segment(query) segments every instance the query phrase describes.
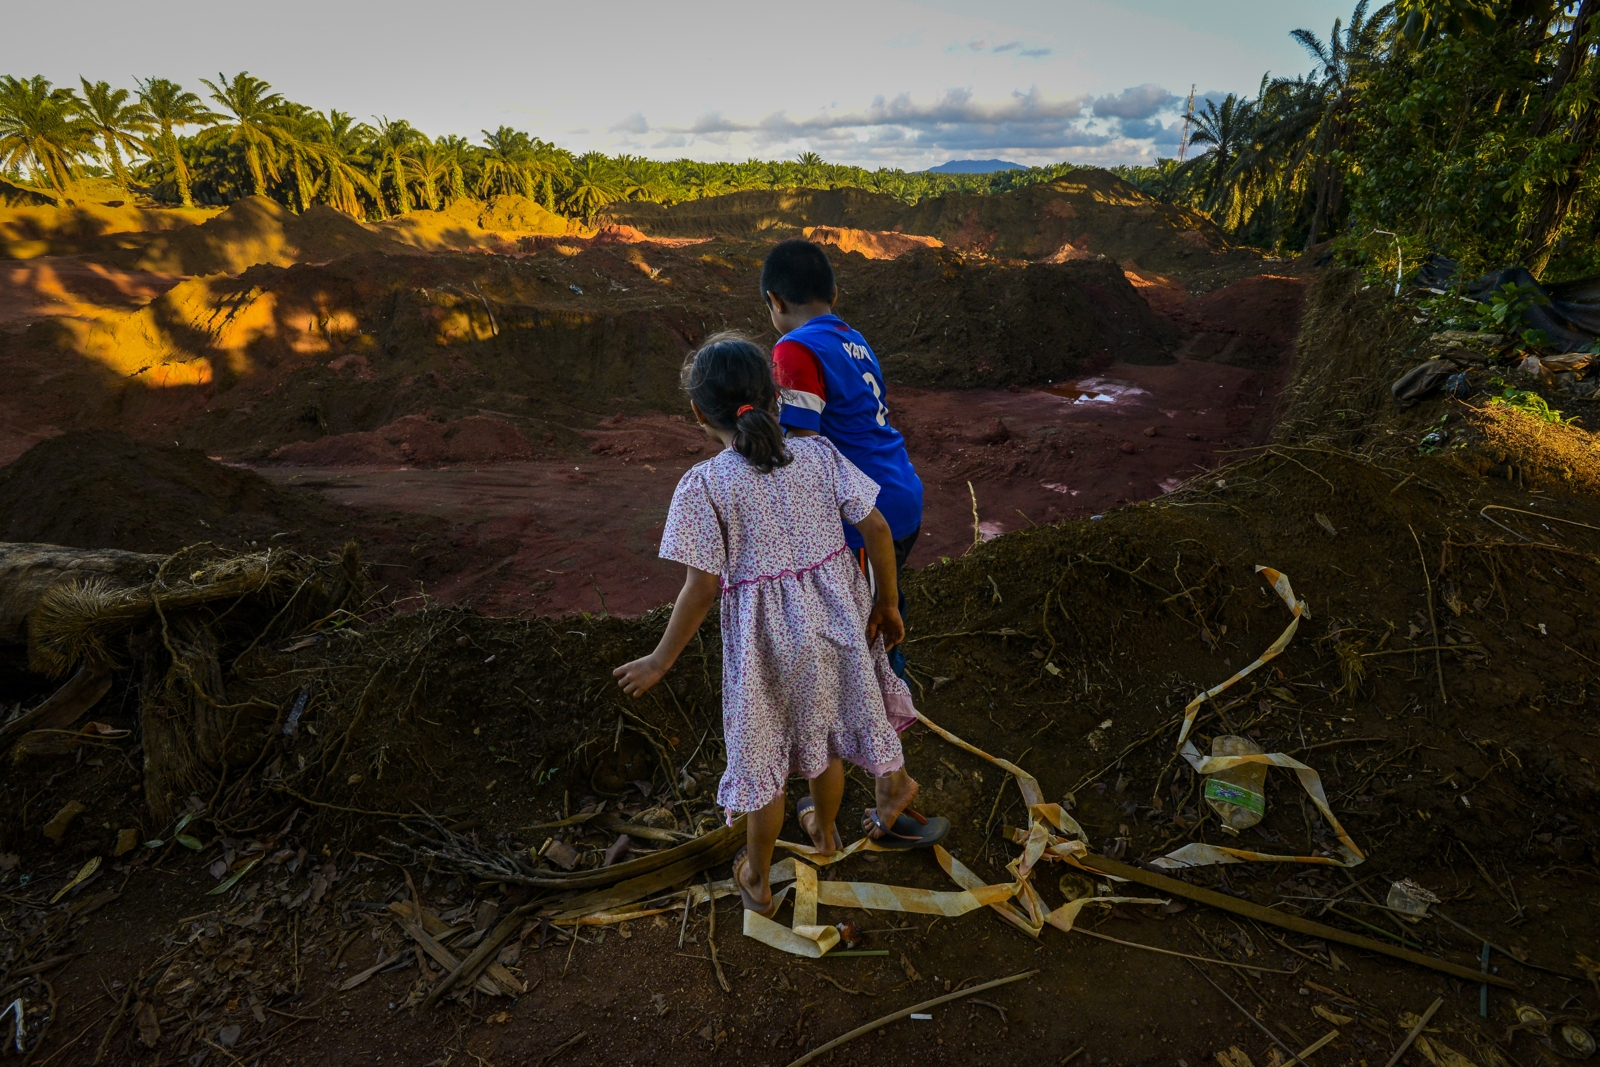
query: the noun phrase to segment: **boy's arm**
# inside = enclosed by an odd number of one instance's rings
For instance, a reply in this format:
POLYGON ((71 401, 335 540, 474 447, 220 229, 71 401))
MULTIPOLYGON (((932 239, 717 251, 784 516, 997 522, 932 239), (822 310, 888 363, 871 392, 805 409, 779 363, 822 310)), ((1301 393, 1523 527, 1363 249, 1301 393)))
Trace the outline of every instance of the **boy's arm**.
POLYGON ((720 576, 688 566, 685 584, 676 601, 668 625, 655 650, 648 655, 625 664, 613 671, 620 687, 635 699, 658 683, 678 657, 720 595, 720 576))
POLYGON ((881 635, 887 648, 892 648, 904 639, 904 624, 898 610, 897 573, 892 532, 882 513, 875 508, 861 522, 855 524, 863 539, 875 587, 875 601, 867 623, 866 634, 869 644, 881 635))
POLYGON ((783 404, 779 422, 788 434, 795 437, 816 435, 820 430, 821 416, 826 404, 826 388, 819 363, 814 353, 802 343, 786 340, 778 342, 773 351, 774 377, 782 392, 783 404))

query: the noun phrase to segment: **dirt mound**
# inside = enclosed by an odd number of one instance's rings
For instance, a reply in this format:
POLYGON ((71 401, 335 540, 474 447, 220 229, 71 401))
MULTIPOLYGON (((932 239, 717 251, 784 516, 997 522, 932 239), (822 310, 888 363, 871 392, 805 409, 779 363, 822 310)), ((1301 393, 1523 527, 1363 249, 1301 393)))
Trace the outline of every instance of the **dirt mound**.
POLYGON ((84 253, 100 253, 143 246, 152 235, 187 229, 217 216, 217 209, 160 209, 77 201, 66 208, 47 204, 0 207, 0 258, 23 259, 84 253))
POLYGON ((256 264, 322 263, 357 252, 404 253, 409 248, 380 231, 322 204, 297 215, 266 197, 251 196, 235 202, 226 211, 201 225, 149 243, 136 265, 139 269, 185 275, 236 274, 256 264))
POLYGON ((481 214, 477 221, 479 226, 487 230, 537 234, 560 235, 568 232, 568 220, 547 210, 542 206, 524 196, 507 194, 495 198, 481 214))
POLYGON ((43 441, 0 470, 0 540, 41 542, 86 548, 114 548, 146 552, 170 551, 204 540, 235 543, 294 533, 293 541, 281 537, 278 543, 341 543, 340 516, 314 493, 276 486, 250 471, 223 465, 192 449, 140 442, 116 431, 69 432, 43 441))
MULTIPOLYGON (((476 221, 477 213, 447 211, 420 210, 373 224, 376 231, 398 242, 426 251, 485 251, 505 254, 517 251, 517 244, 505 236, 479 227, 476 221)), ((457 200, 456 204, 470 203, 457 200)))
POLYGON ((584 437, 590 440, 589 453, 623 459, 624 463, 634 461, 654 461, 700 456, 711 449, 703 431, 683 415, 652 413, 640 416, 628 416, 618 413, 601 421, 595 430, 584 431, 584 437))
POLYGON ((930 251, 883 262, 849 257, 837 265, 841 292, 837 311, 870 340, 891 381, 915 385, 994 388, 1015 385, 1042 385, 1117 361, 1146 365, 1170 362, 1180 331, 1151 311, 1114 262, 1081 262, 1011 266, 974 262, 948 251, 930 251))
POLYGON ((718 237, 770 241, 800 236, 807 226, 845 227, 872 230, 893 230, 908 205, 892 196, 848 188, 831 190, 754 190, 688 200, 670 206, 647 202, 610 204, 599 221, 630 225, 653 237, 718 237))
POLYGON ((815 226, 804 229, 803 236, 815 242, 837 248, 842 252, 856 252, 870 259, 892 259, 909 252, 940 248, 944 245, 935 238, 885 231, 874 231, 824 226, 815 226))
POLYGON ((802 235, 810 227, 886 232, 933 238, 952 249, 994 257, 1058 263, 1107 256, 1131 268, 1192 273, 1214 268, 1219 260, 1259 262, 1260 254, 1231 247, 1221 230, 1200 212, 1161 203, 1103 169, 1085 168, 1057 181, 993 195, 961 194, 926 199, 912 206, 887 195, 851 190, 747 191, 672 205, 630 204, 611 207, 604 219, 631 225, 653 236, 723 236, 754 240, 774 240, 802 235))
POLYGON ((500 419, 474 416, 448 422, 437 421, 418 415, 409 415, 375 431, 333 435, 313 441, 295 442, 275 450, 269 458, 286 465, 313 466, 479 463, 528 458, 534 453, 533 445, 517 428, 500 419))

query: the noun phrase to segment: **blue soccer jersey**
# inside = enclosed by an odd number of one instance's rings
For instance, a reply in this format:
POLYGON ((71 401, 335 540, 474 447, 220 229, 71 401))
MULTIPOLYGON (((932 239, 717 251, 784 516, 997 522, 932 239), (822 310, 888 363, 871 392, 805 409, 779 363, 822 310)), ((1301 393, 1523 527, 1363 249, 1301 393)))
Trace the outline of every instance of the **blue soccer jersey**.
MULTIPOLYGON (((817 317, 781 338, 773 352, 775 376, 782 391, 783 405, 780 421, 785 427, 814 431, 830 439, 840 452, 880 486, 876 507, 884 515, 896 540, 906 537, 921 526, 924 488, 910 461, 902 435, 890 425, 885 383, 879 361, 862 336, 837 316, 830 314, 817 317)), ((849 525, 845 527, 846 542, 855 549, 863 546, 859 533, 849 525)))

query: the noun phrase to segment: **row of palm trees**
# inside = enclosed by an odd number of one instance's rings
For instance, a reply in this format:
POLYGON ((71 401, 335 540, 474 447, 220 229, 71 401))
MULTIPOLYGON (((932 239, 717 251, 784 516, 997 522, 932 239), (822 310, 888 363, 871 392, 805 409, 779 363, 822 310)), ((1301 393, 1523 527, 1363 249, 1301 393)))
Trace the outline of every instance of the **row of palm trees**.
POLYGON ((989 175, 948 175, 828 164, 812 151, 791 160, 718 163, 570 152, 510 126, 484 132, 480 145, 451 134, 432 139, 403 120, 377 119, 370 125, 337 110, 321 112, 286 99, 262 79, 243 72, 203 81, 205 98, 166 78, 138 79, 134 91, 80 78, 81 90, 54 86, 42 77, 0 76, 0 169, 65 202, 75 180, 85 173, 108 175, 120 188, 188 206, 226 203, 245 195, 269 195, 298 211, 321 203, 361 218, 383 218, 421 208, 437 210, 460 198, 521 194, 551 211, 590 219, 615 201, 672 202, 750 189, 856 187, 911 201, 952 192, 992 192, 1053 179, 1072 168, 1069 164, 989 175))

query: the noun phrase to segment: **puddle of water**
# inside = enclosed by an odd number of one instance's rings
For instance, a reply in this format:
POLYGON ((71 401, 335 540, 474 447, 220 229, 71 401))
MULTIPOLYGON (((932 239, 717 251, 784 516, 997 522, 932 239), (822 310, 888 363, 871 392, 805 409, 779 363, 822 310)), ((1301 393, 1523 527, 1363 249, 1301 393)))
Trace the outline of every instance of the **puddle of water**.
POLYGON ((1111 404, 1145 395, 1145 391, 1128 382, 1107 378, 1090 378, 1072 383, 1055 384, 1044 387, 1043 391, 1070 401, 1075 405, 1094 403, 1107 403, 1111 404))
POLYGON ((1054 482, 1041 482, 1041 487, 1053 491, 1060 493, 1074 495, 1078 495, 1079 491, 1062 484, 1054 482))

